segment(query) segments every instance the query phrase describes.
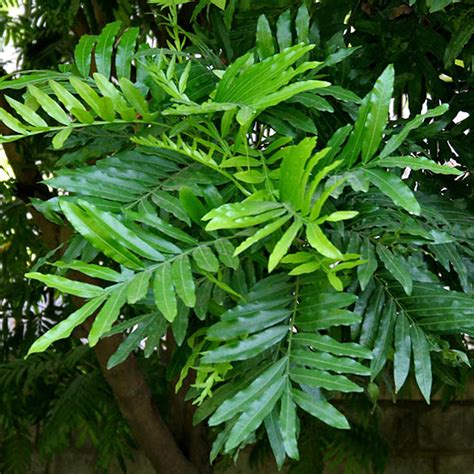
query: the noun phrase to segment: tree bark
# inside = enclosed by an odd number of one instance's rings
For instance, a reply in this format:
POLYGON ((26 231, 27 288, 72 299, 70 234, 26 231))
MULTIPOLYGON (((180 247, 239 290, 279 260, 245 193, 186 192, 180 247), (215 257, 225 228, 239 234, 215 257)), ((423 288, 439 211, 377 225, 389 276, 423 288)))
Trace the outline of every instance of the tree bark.
POLYGON ((198 470, 183 454, 179 448, 171 432, 153 403, 152 395, 134 356, 130 356, 121 364, 109 370, 106 368, 108 359, 116 350, 123 338, 118 335, 103 339, 95 346, 95 352, 104 376, 111 387, 120 409, 131 429, 137 442, 147 456, 158 473, 169 474, 198 474, 198 470))

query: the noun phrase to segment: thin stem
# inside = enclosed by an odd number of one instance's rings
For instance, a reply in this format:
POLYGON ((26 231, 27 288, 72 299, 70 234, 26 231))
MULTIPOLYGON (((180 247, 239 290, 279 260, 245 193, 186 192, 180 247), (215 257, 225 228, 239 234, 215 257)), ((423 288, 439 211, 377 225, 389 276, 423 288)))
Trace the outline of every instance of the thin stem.
POLYGON ((410 315, 407 311, 400 303, 398 300, 392 293, 388 288, 384 281, 379 277, 374 275, 374 279, 376 279, 385 292, 389 297, 395 304, 404 315, 408 318, 411 323, 411 324, 416 325, 416 321, 410 315))
POLYGON ((290 368, 290 357, 292 346, 292 340, 298 304, 299 290, 299 278, 297 278, 294 293, 294 302, 292 312, 290 319, 290 333, 288 337, 287 356, 287 365, 286 370, 288 375, 290 368))
MULTIPOLYGON (((172 263, 178 258, 189 255, 198 248, 214 246, 213 245, 220 241, 228 240, 239 237, 241 233, 237 233, 231 236, 222 237, 211 241, 203 242, 198 245, 177 254, 162 262, 153 264, 140 271, 139 273, 143 273, 147 272, 151 273, 158 269, 162 265, 166 263, 172 263)), ((212 275, 206 272, 205 277, 209 280, 234 297, 241 299, 243 299, 243 296, 236 292, 226 285, 222 284, 219 280, 212 275)), ((122 285, 130 283, 127 281, 122 281, 104 288, 104 292, 108 293, 113 291, 122 285)))

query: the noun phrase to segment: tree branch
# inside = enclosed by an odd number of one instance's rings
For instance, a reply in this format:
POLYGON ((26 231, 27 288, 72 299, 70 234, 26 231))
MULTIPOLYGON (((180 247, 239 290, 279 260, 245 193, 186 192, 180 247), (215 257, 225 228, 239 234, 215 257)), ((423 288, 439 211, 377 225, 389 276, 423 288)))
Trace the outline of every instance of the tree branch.
MULTIPOLYGON (((113 392, 121 412, 128 423, 138 444, 149 459, 157 472, 169 474, 197 474, 198 470, 184 455, 163 419, 153 401, 152 394, 133 354, 128 357, 123 363, 110 370, 106 369, 109 357, 117 350, 123 338, 119 335, 100 340, 94 349, 95 353, 102 371, 113 392)), ((19 189, 23 190, 19 197, 27 201, 38 192, 42 190, 42 177, 37 167, 26 162, 25 157, 21 154, 17 144, 4 144, 5 153, 15 176, 19 189)), ((50 222, 41 214, 32 208, 30 212, 44 242, 50 248, 55 248, 67 239, 66 235, 70 235, 70 230, 50 222)), ((3 126, 1 133, 7 135, 10 131, 3 126)), ((0 107, 5 103, 0 95, 0 107)), ((83 302, 76 301, 79 305, 83 302)))

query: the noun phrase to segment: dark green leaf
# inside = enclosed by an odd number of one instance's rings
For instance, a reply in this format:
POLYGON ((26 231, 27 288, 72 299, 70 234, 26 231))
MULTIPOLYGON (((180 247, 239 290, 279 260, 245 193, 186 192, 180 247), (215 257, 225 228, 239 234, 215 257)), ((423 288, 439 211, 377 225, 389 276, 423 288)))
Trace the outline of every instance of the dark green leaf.
POLYGON ((141 323, 135 330, 128 335, 124 341, 120 344, 118 348, 115 352, 109 359, 107 363, 107 369, 109 370, 125 361, 134 350, 138 347, 140 343, 146 336, 148 329, 146 323, 141 323))
POLYGON ((280 428, 278 422, 278 415, 276 410, 274 409, 264 420, 265 427, 270 445, 276 461, 278 468, 281 469, 285 460, 285 448, 283 443, 283 439, 280 428))
POLYGON ((415 370, 415 377, 421 392, 427 403, 430 403, 430 399, 432 383, 432 373, 430 351, 429 344, 425 334, 416 324, 410 326, 410 332, 415 370))
POLYGON ((297 333, 293 335, 292 343, 298 346, 302 345, 311 347, 318 350, 331 353, 337 355, 355 357, 367 359, 372 359, 373 355, 371 351, 365 347, 355 343, 345 343, 339 342, 329 336, 309 333, 297 333))
POLYGON ((214 350, 206 352, 202 360, 205 363, 231 362, 239 360, 245 360, 256 356, 276 344, 283 339, 288 332, 288 325, 281 325, 272 327, 262 332, 249 337, 247 339, 231 342, 221 346, 214 350))
POLYGON ((393 65, 389 65, 377 80, 375 86, 370 94, 368 111, 364 135, 361 148, 362 154, 362 159, 364 163, 370 160, 376 152, 381 142, 383 131, 387 123, 389 112, 390 101, 392 97, 394 81, 394 70, 393 65))
POLYGON ((128 319, 122 321, 114 325, 111 330, 104 334, 103 337, 109 337, 116 334, 120 334, 125 332, 144 322, 147 322, 151 320, 156 320, 158 316, 158 312, 153 312, 155 313, 150 313, 144 314, 128 319))
POLYGON ((393 174, 379 170, 370 169, 365 170, 365 174, 372 184, 377 187, 380 191, 388 196, 396 205, 401 207, 413 214, 418 216, 421 212, 420 206, 414 194, 402 180, 393 174))
POLYGON ((330 426, 340 429, 349 429, 350 427, 346 417, 329 403, 323 400, 315 400, 309 394, 293 388, 292 392, 294 401, 304 410, 313 416, 319 419, 330 426))
POLYGON ((364 315, 359 342, 364 346, 372 348, 374 344, 375 339, 385 300, 384 290, 382 286, 378 286, 374 293, 370 297, 369 303, 364 315))
POLYGON ((377 245, 377 253, 387 269, 392 275, 403 287, 407 295, 410 295, 412 291, 413 283, 412 277, 409 270, 408 265, 405 260, 401 255, 393 253, 384 246, 382 245, 377 245))
POLYGON ((274 54, 275 50, 273 39, 273 35, 268 21, 265 15, 261 15, 258 19, 257 26, 257 52, 260 59, 262 60, 274 54))
POLYGON ((237 270, 240 264, 240 259, 234 256, 235 248, 229 240, 224 239, 224 240, 221 239, 216 241, 215 245, 214 245, 218 253, 219 260, 225 265, 230 268, 237 270))
MULTIPOLYGON (((318 93, 311 91, 298 94, 292 97, 288 102, 295 103, 299 103, 303 105, 308 108, 326 112, 334 112, 334 109, 328 101, 320 96, 318 93)), ((325 88, 320 90, 327 89, 325 88)))
POLYGON ((367 262, 357 267, 357 273, 360 284, 362 290, 365 290, 375 271, 377 270, 378 266, 377 258, 375 254, 374 247, 368 238, 364 238, 360 250, 362 260, 367 260, 367 262))
MULTIPOLYGON (((418 326, 424 330, 435 331, 443 333, 456 333, 462 328, 469 331, 474 325, 474 301, 472 296, 451 290, 447 290, 432 283, 423 283, 415 282, 413 286, 413 291, 412 296, 399 295, 398 299, 403 305, 407 313, 416 317, 418 326)), ((400 291, 395 286, 391 286, 389 291, 400 291)))
POLYGON ((464 292, 471 294, 472 292, 472 283, 466 264, 467 263, 465 258, 463 258, 458 245, 454 243, 449 243, 445 244, 430 246, 439 260, 446 259, 450 263, 457 274, 464 292))
POLYGON ((199 319, 203 320, 206 319, 207 315, 213 287, 213 283, 206 279, 202 284, 198 286, 196 293, 196 302, 194 310, 199 319))
POLYGON ((189 322, 189 309, 181 303, 178 303, 178 310, 176 318, 172 322, 172 328, 173 334, 176 344, 178 347, 182 345, 186 337, 187 330, 189 322))
POLYGON ((360 321, 360 316, 350 311, 339 309, 333 309, 331 310, 322 310, 312 313, 303 313, 302 316, 299 316, 296 322, 297 326, 303 330, 307 331, 312 330, 327 329, 332 326, 347 325, 351 325, 360 321))
POLYGON ((302 300, 298 308, 301 314, 318 312, 323 310, 330 311, 334 309, 344 308, 352 304, 357 300, 357 296, 353 295, 354 294, 324 290, 324 289, 315 285, 313 286, 308 286, 306 290, 304 289, 301 294, 302 300))
MULTIPOLYGON (((450 41, 447 46, 444 55, 444 64, 448 67, 452 65, 465 46, 469 42, 471 38, 474 33, 474 25, 469 20, 458 22, 458 26, 454 32, 452 36, 450 41)), ((430 11, 435 11, 439 9, 432 6, 430 11)), ((441 0, 443 7, 446 3, 441 0)), ((433 4, 439 3, 439 0, 437 2, 433 1, 433 4)))
POLYGON ((287 364, 287 359, 281 359, 255 378, 251 383, 242 390, 238 391, 232 396, 226 398, 209 420, 209 425, 214 426, 229 420, 239 413, 245 411, 249 403, 253 400, 260 397, 262 392, 267 391, 276 380, 281 377, 287 364))
POLYGON ((291 28, 291 10, 289 9, 283 12, 279 17, 277 21, 277 31, 276 35, 280 51, 281 51, 291 46, 293 42, 291 28))
POLYGON ((292 398, 291 385, 288 381, 287 383, 281 399, 281 407, 279 419, 279 425, 284 445, 285 451, 290 458, 297 460, 299 459, 298 445, 297 440, 297 427, 298 421, 296 411, 296 406, 292 398))
POLYGON ((97 38, 97 42, 95 48, 95 63, 98 72, 108 78, 111 72, 112 54, 113 47, 115 38, 121 26, 121 22, 117 21, 118 22, 109 23, 105 26, 100 34, 97 38))
POLYGON ((327 370, 339 373, 345 373, 361 375, 370 375, 370 369, 350 358, 346 357, 336 357, 330 354, 323 352, 315 352, 307 350, 292 350, 291 357, 293 362, 299 365, 304 366, 317 368, 321 370, 327 370))
POLYGON ((292 367, 290 373, 291 379, 300 384, 310 385, 309 386, 342 392, 360 392, 364 390, 359 386, 344 376, 330 374, 324 371, 313 369, 309 369, 298 367, 292 367))
MULTIPOLYGON (((84 201, 80 201, 80 207, 74 204, 62 200, 61 207, 68 219, 78 231, 84 235, 87 239, 91 238, 91 242, 105 253, 112 258, 119 255, 118 248, 124 248, 142 257, 156 261, 164 261, 164 256, 135 234, 110 213, 99 210, 98 208, 84 201), (100 226, 100 236, 96 232, 94 236, 92 227, 100 226), (111 247, 115 247, 116 252, 108 252, 111 247), (88 224, 94 220, 95 226, 88 224), (107 242, 103 242, 106 238, 107 242)), ((120 255, 118 262, 126 264, 120 255)))
POLYGON ((236 337, 248 335, 262 330, 281 322, 290 316, 290 310, 284 308, 256 309, 251 312, 247 312, 247 308, 254 308, 255 304, 250 303, 241 307, 242 311, 241 315, 234 312, 235 316, 225 318, 225 312, 223 316, 223 320, 211 326, 207 332, 207 336, 213 340, 229 340, 236 337))
POLYGON ((131 211, 127 211, 127 216, 132 219, 138 221, 157 229, 163 234, 175 240, 186 243, 192 245, 196 245, 197 241, 185 232, 166 221, 153 214, 149 214, 137 213, 131 211))
POLYGON ((235 448, 241 443, 253 432, 260 426, 266 416, 269 415, 284 390, 285 384, 285 379, 281 378, 276 380, 259 398, 255 399, 249 403, 246 409, 240 416, 233 426, 229 434, 229 437, 225 445, 226 453, 235 448))
POLYGON ((388 141, 382 150, 380 154, 380 158, 385 158, 392 154, 396 150, 402 145, 408 136, 411 131, 415 129, 420 127, 425 119, 439 116, 445 113, 449 108, 447 104, 443 104, 428 111, 424 114, 417 115, 414 119, 405 124, 404 125, 401 130, 398 134, 392 136, 388 141))
POLYGON ((149 358, 154 353, 157 348, 159 349, 162 342, 162 339, 166 332, 168 328, 168 322, 162 317, 157 313, 152 313, 154 317, 153 317, 149 327, 147 336, 146 345, 144 353, 145 358, 149 358))
POLYGON ((333 97, 344 102, 357 103, 357 104, 361 103, 361 98, 351 91, 343 88, 339 86, 331 85, 317 92, 321 95, 328 95, 333 97))
POLYGON ((381 315, 374 346, 373 351, 374 356, 371 362, 371 380, 373 381, 384 367, 388 357, 388 351, 392 348, 393 334, 393 326, 396 316, 396 310, 394 301, 390 301, 384 308, 381 315))
POLYGON ((410 369, 411 347, 410 324, 405 314, 403 313, 399 313, 396 318, 394 333, 394 371, 395 391, 398 392, 404 384, 407 378, 410 369))
POLYGON ((170 194, 163 191, 155 191, 152 195, 152 199, 155 204, 160 208, 170 213, 180 220, 190 225, 191 225, 190 219, 182 207, 180 201, 170 194))

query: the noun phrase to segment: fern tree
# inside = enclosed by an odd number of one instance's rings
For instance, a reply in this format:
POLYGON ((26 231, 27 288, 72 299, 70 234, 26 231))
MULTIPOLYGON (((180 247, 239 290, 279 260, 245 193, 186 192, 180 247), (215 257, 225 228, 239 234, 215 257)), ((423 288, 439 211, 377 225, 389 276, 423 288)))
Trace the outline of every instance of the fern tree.
POLYGON ((100 356, 110 371, 106 375, 134 435, 158 469, 183 473, 209 469, 191 464, 192 454, 182 452, 158 413, 154 419, 157 439, 149 438, 149 420, 136 418, 129 405, 142 402, 139 393, 129 397, 117 381, 136 353, 145 358, 167 358, 167 380, 194 405, 194 423, 205 423, 213 440, 210 463, 221 455, 237 455, 242 448, 265 437, 280 468, 287 458, 298 461, 305 416, 338 430, 350 430, 351 415, 338 401, 348 396, 375 399, 380 388, 394 395, 403 390, 418 389, 427 402, 441 386, 458 386, 468 367, 467 342, 474 329, 472 289, 472 217, 462 200, 456 200, 442 189, 467 178, 470 167, 464 162, 437 159, 427 145, 439 141, 451 120, 448 104, 432 100, 427 111, 394 123, 389 117, 399 71, 391 64, 383 68, 361 95, 334 82, 337 69, 358 50, 335 43, 321 47, 312 11, 304 4, 294 9, 276 7, 267 15, 253 12, 253 33, 243 44, 220 37, 203 39, 204 13, 221 28, 230 29, 253 11, 247 2, 200 2, 194 11, 196 26, 194 34, 179 28, 176 2, 157 2, 169 6, 166 49, 137 42, 138 28, 123 29, 120 22, 109 23, 98 36, 83 36, 75 49, 74 61, 57 72, 29 72, 2 83, 8 106, 0 110, 0 118, 11 133, 2 137, 4 144, 40 137, 49 140, 57 158, 53 175, 45 178, 45 184, 56 192, 50 200, 33 199, 34 210, 54 225, 70 227, 71 237, 44 258, 25 276, 53 290, 56 298, 71 295, 77 308, 41 336, 29 347, 29 354, 42 352, 79 329, 86 330, 88 346, 107 348, 100 356), (108 144, 107 152, 93 159, 80 149, 108 144), (220 40, 230 62, 223 61, 215 42, 220 40))

